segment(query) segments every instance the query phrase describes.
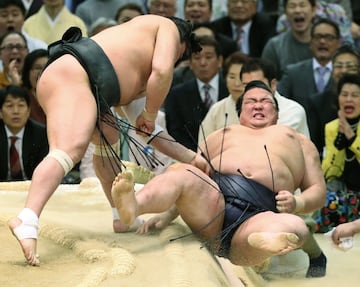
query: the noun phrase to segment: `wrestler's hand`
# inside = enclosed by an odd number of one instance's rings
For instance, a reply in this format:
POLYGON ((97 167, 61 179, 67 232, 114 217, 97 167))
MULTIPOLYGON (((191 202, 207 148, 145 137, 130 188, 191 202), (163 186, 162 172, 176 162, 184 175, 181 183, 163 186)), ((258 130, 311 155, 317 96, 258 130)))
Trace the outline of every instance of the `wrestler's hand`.
POLYGON ((154 131, 155 127, 155 120, 151 120, 147 119, 142 115, 144 114, 140 114, 137 119, 136 121, 136 125, 137 131, 136 133, 142 136, 148 136, 154 131))
POLYGON ((360 222, 352 221, 354 222, 343 223, 345 224, 340 224, 337 226, 332 234, 332 238, 333 242, 337 245, 341 243, 340 238, 351 237, 353 237, 357 231, 357 224, 359 224, 360 222))
POLYGON ((154 228, 157 229, 162 229, 166 227, 170 223, 167 217, 166 218, 163 214, 159 214, 152 217, 148 220, 144 222, 144 223, 140 225, 136 232, 138 234, 144 234, 148 232, 152 229, 154 228))
POLYGON ((280 190, 275 197, 276 203, 276 208, 282 213, 293 213, 295 210, 296 206, 296 202, 294 196, 294 194, 286 190, 280 190))
POLYGON ((208 175, 209 175, 210 171, 210 166, 209 164, 204 157, 203 157, 198 153, 197 153, 194 158, 190 161, 190 164, 198 168, 208 175))

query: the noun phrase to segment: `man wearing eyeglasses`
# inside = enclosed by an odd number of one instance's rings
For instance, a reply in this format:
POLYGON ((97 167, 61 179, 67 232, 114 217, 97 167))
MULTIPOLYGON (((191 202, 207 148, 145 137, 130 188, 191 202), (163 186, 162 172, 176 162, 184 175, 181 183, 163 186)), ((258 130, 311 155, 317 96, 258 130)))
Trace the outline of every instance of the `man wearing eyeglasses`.
POLYGON ((230 37, 236 41, 238 45, 238 49, 244 53, 253 57, 259 57, 266 43, 275 33, 275 24, 267 14, 257 12, 257 0, 228 0, 227 3, 228 13, 227 15, 212 22, 213 27, 218 33, 222 33, 230 37))
POLYGON ((0 58, 3 63, 3 70, 0 74, 0 88, 4 88, 10 84, 19 85, 21 84, 21 75, 25 58, 28 53, 27 43, 25 38, 20 32, 11 31, 4 35, 0 43, 0 58))
POLYGON ((311 59, 304 60, 294 64, 288 65, 279 83, 278 89, 281 94, 300 103, 304 108, 306 112, 310 131, 310 137, 317 147, 320 154, 323 148, 321 139, 319 137, 318 127, 313 124, 313 120, 317 114, 322 112, 322 108, 318 110, 313 109, 312 102, 319 99, 320 95, 327 90, 332 89, 334 83, 331 77, 332 67, 331 59, 336 50, 340 45, 340 33, 338 25, 334 22, 328 19, 321 19, 314 23, 311 29, 311 33, 310 48, 313 55, 311 59))

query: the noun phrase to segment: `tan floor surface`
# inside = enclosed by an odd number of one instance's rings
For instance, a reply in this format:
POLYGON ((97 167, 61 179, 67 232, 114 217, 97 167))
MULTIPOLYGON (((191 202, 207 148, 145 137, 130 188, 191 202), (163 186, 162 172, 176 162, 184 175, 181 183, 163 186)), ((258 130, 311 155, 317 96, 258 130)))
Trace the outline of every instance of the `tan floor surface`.
MULTIPOLYGON (((38 251, 41 261, 41 267, 32 267, 25 265, 19 245, 7 227, 6 221, 21 210, 24 204, 28 182, 21 187, 0 183, 0 244, 1 248, 0 267, 0 287, 7 287, 108 287, 141 287, 184 287, 191 286, 202 287, 229 286, 227 281, 217 262, 205 248, 200 248, 200 244, 193 236, 170 243, 168 239, 190 232, 180 219, 161 232, 154 232, 147 235, 137 235, 133 233, 113 234, 111 212, 104 195, 95 180, 90 180, 78 186, 61 186, 47 204, 40 219, 41 232, 38 242, 38 251)), ((239 275, 246 286, 264 287, 262 286, 278 287, 359 286, 360 278, 360 247, 356 241, 353 249, 345 253, 334 249, 322 235, 317 235, 320 243, 328 258, 328 273, 325 278, 315 279, 302 278, 307 268, 303 263, 306 258, 302 253, 295 254, 289 260, 297 260, 301 263, 296 274, 283 274, 288 268, 289 262, 281 259, 267 271, 266 280, 249 268, 234 267, 235 272, 239 275)))

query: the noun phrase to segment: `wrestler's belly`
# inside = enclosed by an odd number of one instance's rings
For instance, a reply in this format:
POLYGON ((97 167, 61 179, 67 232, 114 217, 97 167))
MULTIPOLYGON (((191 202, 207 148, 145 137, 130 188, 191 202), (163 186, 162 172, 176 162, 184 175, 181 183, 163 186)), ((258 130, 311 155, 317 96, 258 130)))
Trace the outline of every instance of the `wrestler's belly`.
MULTIPOLYGON (((276 192, 280 190, 285 190, 294 191, 294 186, 295 186, 293 174, 290 171, 285 164, 278 165, 278 164, 273 165, 265 164, 258 164, 253 161, 243 161, 240 163, 233 162, 235 160, 229 161, 224 160, 220 170, 222 174, 223 173, 228 174, 233 174, 243 176, 253 180, 259 183, 276 192)), ((214 167, 219 166, 215 164, 214 167)))

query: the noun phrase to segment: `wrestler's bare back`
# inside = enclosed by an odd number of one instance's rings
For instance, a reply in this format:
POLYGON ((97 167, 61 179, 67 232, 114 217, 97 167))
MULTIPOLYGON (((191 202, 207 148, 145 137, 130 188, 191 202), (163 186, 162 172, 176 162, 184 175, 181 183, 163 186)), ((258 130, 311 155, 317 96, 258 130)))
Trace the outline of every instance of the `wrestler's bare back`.
POLYGON ((274 180, 275 192, 284 189, 293 192, 299 185, 304 175, 305 165, 304 157, 298 133, 289 127, 276 125, 261 129, 256 130, 239 125, 234 125, 226 128, 226 130, 220 130, 210 135, 207 139, 207 145, 212 163, 215 169, 223 173, 227 173, 243 175, 263 184, 272 190, 274 180))
MULTIPOLYGON (((155 15, 138 16, 126 23, 109 28, 95 35, 92 39, 99 44, 111 62, 119 80, 121 97, 117 106, 126 105, 135 99, 145 96, 152 101, 154 110, 149 112, 154 112, 159 109, 169 90, 171 85, 175 63, 185 50, 185 44, 180 45, 180 39, 179 32, 175 24, 167 18, 155 15)), ((89 98, 93 98, 87 73, 78 61, 72 55, 66 54, 56 60, 43 71, 38 83, 39 90, 38 99, 45 110, 48 105, 57 107, 58 103, 49 104, 49 96, 61 94, 87 94, 89 98)))
POLYGON ((121 94, 120 105, 124 105, 130 102, 136 97, 141 97, 143 92, 152 93, 157 93, 156 97, 165 97, 171 84, 173 71, 175 63, 184 51, 180 50, 180 38, 178 30, 174 23, 166 18, 154 15, 146 15, 146 17, 137 17, 126 23, 108 29, 92 37, 102 48, 112 63, 120 83, 121 94), (163 77, 160 81, 153 83, 149 78, 154 69, 163 77))

